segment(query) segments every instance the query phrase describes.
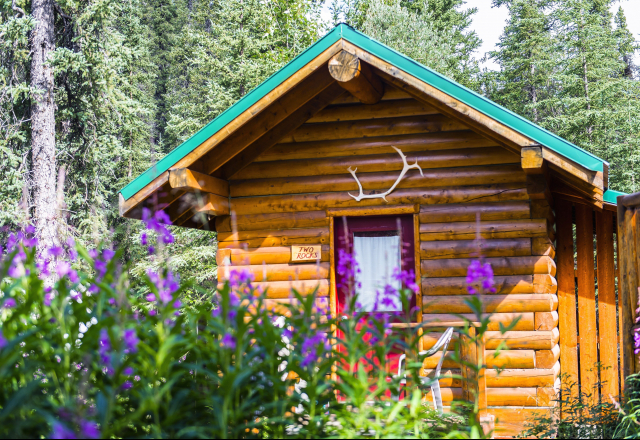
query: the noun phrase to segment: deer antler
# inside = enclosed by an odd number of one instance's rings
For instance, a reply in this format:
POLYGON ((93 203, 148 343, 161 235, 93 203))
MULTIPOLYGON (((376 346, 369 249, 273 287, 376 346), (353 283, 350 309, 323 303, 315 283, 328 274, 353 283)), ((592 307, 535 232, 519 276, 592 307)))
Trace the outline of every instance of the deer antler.
POLYGON ((357 183, 359 187, 359 195, 355 196, 350 193, 347 193, 357 201, 365 199, 381 198, 388 202, 386 196, 390 194, 396 187, 400 182, 409 169, 418 169, 423 177, 424 177, 423 171, 419 165, 417 159, 415 164, 411 165, 408 164, 406 156, 402 152, 402 151, 394 146, 392 146, 400 155, 403 161, 403 168, 397 180, 389 190, 382 194, 375 194, 365 195, 361 184, 356 175, 357 169, 353 170, 349 166, 348 170, 353 176, 357 183))

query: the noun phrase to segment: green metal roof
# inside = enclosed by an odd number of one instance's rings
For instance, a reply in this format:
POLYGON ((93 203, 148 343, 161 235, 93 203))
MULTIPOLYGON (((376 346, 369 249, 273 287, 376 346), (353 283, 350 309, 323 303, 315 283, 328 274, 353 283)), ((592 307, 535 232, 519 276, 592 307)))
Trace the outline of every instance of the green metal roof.
POLYGON ((627 193, 625 193, 608 189, 604 192, 603 196, 603 200, 604 202, 612 204, 617 205, 617 197, 620 196, 627 195, 627 193))
POLYGON ((340 24, 294 59, 179 146, 120 191, 126 201, 150 183, 158 176, 168 170, 205 141, 216 133, 316 57, 342 38, 413 76, 423 81, 507 126, 542 145, 593 171, 603 171, 605 161, 561 138, 465 87, 344 24, 340 24))

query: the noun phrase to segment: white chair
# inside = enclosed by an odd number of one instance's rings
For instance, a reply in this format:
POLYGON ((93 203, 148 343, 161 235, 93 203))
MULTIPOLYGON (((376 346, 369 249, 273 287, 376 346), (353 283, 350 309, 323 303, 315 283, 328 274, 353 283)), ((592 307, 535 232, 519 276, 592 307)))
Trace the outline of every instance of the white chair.
MULTIPOLYGON (((433 379, 425 377, 420 377, 421 385, 430 385, 434 401, 434 407, 439 414, 443 414, 443 408, 442 399, 439 382, 441 368, 447 351, 448 345, 452 337, 454 331, 454 327, 449 327, 430 350, 424 351, 419 353, 420 360, 435 355, 442 347, 442 356, 437 365, 433 379)), ((401 355, 399 360, 398 377, 402 377, 401 384, 406 385, 406 376, 403 372, 406 359, 406 354, 401 355)))

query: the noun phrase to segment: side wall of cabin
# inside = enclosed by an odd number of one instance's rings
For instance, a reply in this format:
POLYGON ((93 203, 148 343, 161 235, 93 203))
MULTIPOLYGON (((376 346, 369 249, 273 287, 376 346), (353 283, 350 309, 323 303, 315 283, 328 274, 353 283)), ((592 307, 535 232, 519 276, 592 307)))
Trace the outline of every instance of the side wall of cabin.
MULTIPOLYGON (((335 306, 332 263, 332 216, 351 209, 370 208, 372 215, 385 213, 375 211, 390 206, 415 213, 422 289, 423 320, 457 321, 454 314, 468 312, 465 305, 467 267, 476 254, 476 216, 479 212, 483 254, 494 268, 497 292, 486 297, 487 311, 494 314, 487 354, 487 365, 503 368, 500 376, 489 370, 487 380, 488 405, 499 420, 498 435, 514 435, 531 412, 550 405, 559 383, 558 307, 554 241, 554 218, 546 192, 535 189, 545 187, 522 171, 520 157, 396 89, 389 86, 381 103, 363 106, 346 96, 338 99, 230 179, 231 215, 216 218, 220 264, 227 256, 233 266, 243 266, 252 271, 258 284, 268 288, 268 295, 274 303, 288 301, 291 285, 303 291, 320 284, 319 294, 335 306), (404 163, 391 146, 399 147, 412 165, 417 159, 425 174, 412 169, 385 202, 381 199, 354 200, 347 193, 357 194, 358 186, 346 168, 357 168, 357 175, 365 190, 387 191, 396 180, 404 163), (290 264, 290 247, 295 244, 322 244, 321 264, 290 264), (501 337, 498 324, 510 323, 517 316, 522 316, 514 329, 501 337), (510 349, 494 360, 493 352, 502 338, 510 349)), ((460 382, 447 376, 440 381, 445 402, 462 395, 460 382)), ((436 341, 436 335, 425 336, 423 343, 425 350, 436 341)), ((437 358, 425 360, 424 373, 435 367, 437 358)), ((455 373, 456 365, 446 361, 447 375, 455 373)), ((224 281, 225 269, 220 266, 219 278, 224 281)))

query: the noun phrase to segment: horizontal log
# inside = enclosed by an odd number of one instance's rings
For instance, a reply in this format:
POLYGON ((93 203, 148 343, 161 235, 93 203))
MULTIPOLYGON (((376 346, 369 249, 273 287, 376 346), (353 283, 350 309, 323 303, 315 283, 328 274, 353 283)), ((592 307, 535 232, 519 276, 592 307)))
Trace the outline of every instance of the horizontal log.
POLYGON ((561 389, 561 378, 558 378, 555 383, 553 387, 541 387, 537 388, 537 394, 538 406, 545 407, 557 407, 559 404, 560 398, 559 394, 561 389))
MULTIPOLYGON (((539 274, 550 274, 555 276, 556 270, 555 262, 547 256, 525 256, 521 257, 487 258, 483 261, 490 264, 495 275, 516 275, 539 274)), ((466 276, 468 267, 473 260, 466 258, 458 259, 436 260, 422 260, 421 265, 421 272, 424 277, 457 277, 466 276)))
POLYGON ((249 248, 263 247, 284 246, 295 244, 329 244, 330 239, 328 228, 311 228, 307 229, 276 230, 264 231, 243 231, 235 233, 231 232, 218 233, 218 244, 219 248, 228 248, 232 247, 239 248, 245 246, 249 248))
POLYGON ((437 206, 439 205, 421 205, 420 218, 420 224, 431 223, 470 222, 475 222, 478 214, 481 221, 487 221, 517 219, 530 219, 530 211, 529 202, 525 201, 515 201, 511 202, 491 203, 469 203, 457 205, 437 206))
MULTIPOLYGON (((487 404, 491 406, 536 406, 537 399, 536 394, 537 388, 486 388, 487 404)), ((449 387, 445 388, 440 387, 442 402, 448 404, 454 401, 461 401, 463 398, 463 392, 461 387, 451 388, 449 387)), ((426 393, 424 399, 430 405, 433 400, 430 387, 422 391, 426 393)))
POLYGON ((549 350, 536 350, 536 365, 540 368, 550 368, 557 363, 560 357, 560 345, 556 345, 549 350))
MULTIPOLYGON (((552 275, 517 275, 515 276, 495 276, 494 279, 495 294, 501 294, 552 293, 557 293, 557 281, 552 275)), ((466 277, 449 277, 445 278, 422 278, 422 291, 424 295, 468 295, 466 277)))
POLYGON ((559 343, 559 330, 556 328, 550 331, 541 331, 525 332, 511 331, 504 333, 490 331, 485 334, 487 339, 486 346, 487 349, 496 349, 503 341, 509 349, 524 349, 549 350, 559 343))
POLYGON ((329 106, 319 112, 307 121, 307 123, 320 123, 359 120, 399 117, 439 114, 439 111, 430 106, 419 102, 413 99, 401 99, 382 101, 373 105, 364 105, 360 104, 333 106, 329 106))
POLYGON ((499 388, 504 387, 508 388, 513 387, 553 387, 560 373, 560 366, 557 362, 552 368, 546 369, 505 369, 499 372, 491 369, 486 369, 487 387, 492 387, 499 388))
MULTIPOLYGON (((385 90, 381 100, 383 101, 387 100, 408 99, 413 99, 413 97, 404 91, 385 83, 385 90)), ((336 105, 357 103, 361 102, 357 98, 350 94, 346 93, 332 101, 331 106, 336 105)))
POLYGON ((512 256, 524 256, 531 255, 531 239, 527 238, 510 238, 506 239, 480 240, 482 241, 470 240, 430 241, 421 241, 420 246, 420 255, 423 260, 430 259, 463 258, 473 257, 477 258, 481 255, 485 257, 512 256))
MULTIPOLYGON (((526 388, 535 387, 548 387, 553 386, 559 374, 559 362, 553 368, 547 369, 503 369, 499 371, 492 369, 486 369, 486 382, 487 388, 511 388, 522 387, 526 388)), ((420 374, 428 377, 433 374, 433 370, 427 369, 423 369, 420 374)), ((447 370, 449 375, 456 376, 460 376, 460 370, 452 369, 447 370)), ((441 387, 443 381, 440 381, 441 387)), ((453 384, 455 381, 450 380, 453 384)))
MULTIPOLYGON (((287 316, 291 315, 290 307, 299 308, 299 301, 296 299, 267 299, 262 303, 266 309, 287 316)), ((314 303, 315 313, 323 315, 329 314, 329 301, 327 297, 318 297, 314 303)), ((256 307, 251 307, 248 308, 255 311, 256 307)), ((322 315, 321 317, 321 322, 324 321, 322 315)), ((248 304, 245 300, 243 304, 248 304)))
POLYGON ((514 238, 535 237, 547 237, 547 224, 545 219, 517 219, 515 220, 499 220, 475 222, 429 223, 420 225, 420 241, 462 240, 471 240, 475 239, 479 230, 481 238, 486 239, 514 238))
POLYGON ((549 417, 549 409, 545 408, 530 408, 518 406, 509 408, 490 408, 489 413, 495 417, 495 428, 494 435, 498 438, 516 438, 521 435, 524 430, 530 425, 532 420, 538 420, 544 417, 549 417))
MULTIPOLYGON (((254 281, 270 281, 311 280, 328 279, 329 275, 329 263, 322 263, 318 264, 310 263, 305 264, 270 264, 242 266, 234 266, 233 269, 237 271, 244 271, 252 274, 254 281)), ((219 277, 220 282, 224 280, 224 277, 219 277)))
MULTIPOLYGON (((299 177, 289 177, 262 179, 254 179, 234 181, 231 187, 231 197, 245 197, 261 195, 298 194, 307 193, 349 191, 356 195, 358 194, 358 183, 345 167, 340 174, 319 177, 314 175, 299 177)), ((524 183, 521 174, 515 172, 517 165, 501 165, 497 166, 466 167, 426 170, 421 175, 418 170, 407 173, 395 188, 418 188, 441 187, 445 181, 450 187, 507 183, 524 183)), ((358 180, 365 191, 386 190, 395 184, 399 176, 399 171, 388 171, 386 172, 361 172, 357 174, 358 180)), ((536 222, 535 219, 528 222, 536 222)))
POLYGON ((239 215, 259 214, 269 212, 317 211, 333 208, 359 207, 404 204, 433 204, 462 203, 466 201, 482 199, 487 202, 509 200, 522 200, 527 197, 525 189, 519 184, 502 184, 485 186, 458 188, 399 189, 387 196, 388 203, 381 198, 365 199, 357 202, 345 192, 335 193, 306 194, 285 196, 253 197, 231 199, 231 209, 239 215))
MULTIPOLYGON (((487 350, 485 354, 485 364, 490 368, 532 369, 536 367, 536 352, 533 350, 506 350, 498 352, 491 350, 487 350)), ((435 369, 442 356, 442 352, 439 352, 423 361, 423 369, 435 369)), ((460 368, 459 364, 452 359, 454 354, 448 352, 443 363, 443 368, 455 369, 460 368)))
MULTIPOLYGON (((236 216, 235 221, 235 230, 240 231, 278 229, 292 229, 305 228, 328 227, 330 222, 324 211, 312 211, 308 212, 297 212, 285 213, 240 215, 236 216)), ((221 216, 216 218, 216 232, 231 232, 233 228, 231 216, 221 216)))
MULTIPOLYGON (((519 319, 513 330, 522 331, 530 331, 534 330, 534 313, 529 312, 523 313, 494 313, 482 315, 485 318, 489 318, 488 330, 496 331, 500 331, 500 323, 504 326, 510 325, 517 319, 519 319)), ((438 326, 441 327, 462 327, 468 322, 473 322, 478 318, 473 314, 458 314, 434 313, 430 314, 424 313, 422 322, 425 326, 430 327, 438 326)))
POLYGON ((546 255, 551 258, 555 258, 555 248, 553 244, 549 238, 545 237, 546 238, 533 238, 531 247, 532 251, 532 255, 546 255))
POLYGON ((463 149, 499 146, 493 141, 485 138, 469 130, 437 133, 426 133, 392 136, 368 137, 356 139, 346 139, 298 143, 289 143, 277 144, 256 158, 255 162, 302 159, 320 159, 332 157, 338 157, 357 156, 389 153, 389 146, 393 145, 400 149, 406 154, 419 151, 463 149))
POLYGON ((445 131, 464 130, 468 128, 465 124, 440 114, 408 117, 398 118, 386 118, 352 121, 310 124, 304 124, 289 135, 282 138, 281 142, 285 143, 318 141, 323 140, 360 138, 360 137, 440 132, 445 131))
MULTIPOLYGON (((506 295, 489 295, 482 298, 483 307, 487 313, 511 313, 534 312, 550 312, 557 309, 558 301, 557 296, 553 294, 510 294, 506 295)), ((472 311, 465 301, 469 298, 461 295, 449 296, 429 296, 423 295, 422 299, 423 303, 423 313, 472 313, 472 311)))
MULTIPOLYGON (((461 373, 459 369, 450 369, 442 368, 440 373, 441 373, 439 381, 440 386, 444 388, 461 388, 462 384, 461 373)), ((427 369, 421 368, 418 374, 422 377, 428 377, 433 379, 435 376, 435 369, 427 369)))
POLYGON ((366 207, 360 208, 361 207, 344 208, 330 208, 325 211, 328 217, 359 216, 384 215, 390 215, 413 214, 417 213, 419 210, 419 204, 413 205, 400 205, 380 206, 366 207))
MULTIPOLYGON (((218 251, 219 255, 223 251, 228 251, 230 256, 230 261, 233 266, 242 265, 282 264, 290 263, 291 259, 291 247, 260 247, 261 248, 237 249, 222 249, 218 251)), ((322 254, 321 261, 325 262, 329 261, 330 245, 322 245, 322 254)), ((222 266, 222 261, 220 258, 218 265, 222 266)))
MULTIPOLYGON (((486 344, 485 346, 487 350, 497 350, 503 341, 507 348, 513 350, 517 349, 538 350, 550 350, 559 342, 559 332, 557 328, 551 331, 509 331, 503 334, 499 331, 489 331, 485 334, 486 338, 486 344)), ((429 332, 424 335, 422 339, 423 349, 427 350, 433 347, 438 340, 442 335, 442 333, 436 332, 429 332)))
MULTIPOLYGON (((388 144, 386 154, 335 158, 304 159, 287 161, 285 167, 279 159, 276 163, 268 162, 254 162, 235 174, 234 180, 314 176, 346 174, 349 167, 356 169, 361 173, 385 172, 402 170, 404 164, 401 157, 388 144)), ((509 164, 517 163, 517 156, 506 151, 499 147, 486 147, 486 148, 442 150, 410 153, 406 154, 408 163, 418 162, 422 169, 453 168, 458 167, 509 164)), ((527 185, 523 184, 524 189, 527 185)))
POLYGON ((552 311, 550 312, 539 312, 535 314, 535 330, 551 330, 559 325, 559 315, 557 311, 552 311))
MULTIPOLYGON (((303 280, 299 281, 285 281, 263 282, 253 282, 252 286, 260 291, 265 292, 268 299, 288 299, 293 298, 292 289, 294 289, 304 296, 313 293, 317 287, 318 288, 317 295, 319 297, 327 297, 329 293, 329 280, 320 280, 316 281, 312 280, 303 280)), ((224 283, 220 283, 217 287, 221 288, 224 283)))

